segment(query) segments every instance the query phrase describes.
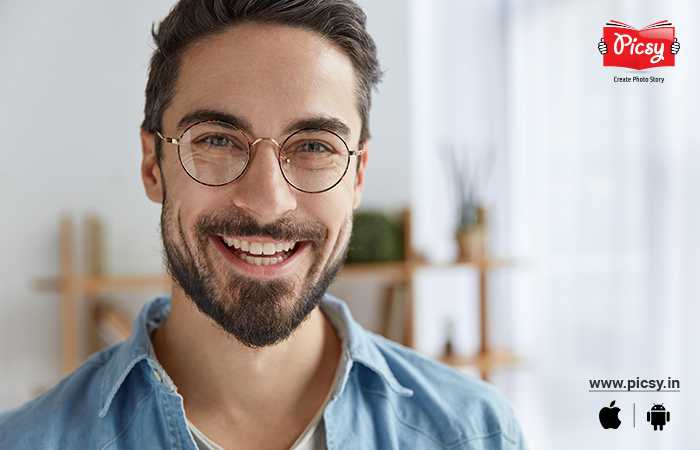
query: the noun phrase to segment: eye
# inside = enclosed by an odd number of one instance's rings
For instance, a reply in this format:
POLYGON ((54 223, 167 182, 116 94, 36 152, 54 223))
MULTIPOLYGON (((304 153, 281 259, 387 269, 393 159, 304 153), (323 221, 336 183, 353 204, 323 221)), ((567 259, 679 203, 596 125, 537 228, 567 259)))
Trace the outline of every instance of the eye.
POLYGON ((330 146, 320 141, 304 140, 294 147, 294 152, 319 155, 324 154, 331 154, 336 153, 334 149, 330 146))
POLYGON ((247 154, 247 145, 242 144, 243 139, 229 133, 224 133, 216 131, 212 131, 200 135, 194 138, 191 143, 192 151, 208 153, 212 155, 217 153, 238 155, 247 154))
POLYGON ((282 161, 286 163, 289 167, 293 167, 297 170, 305 169, 312 170, 317 170, 343 166, 347 161, 348 157, 346 153, 347 147, 340 137, 332 133, 325 130, 313 129, 306 129, 293 134, 284 144, 280 155, 282 161))
POLYGON ((231 147, 237 145, 229 136, 223 135, 208 135, 203 138, 196 143, 205 143, 212 147, 231 147))

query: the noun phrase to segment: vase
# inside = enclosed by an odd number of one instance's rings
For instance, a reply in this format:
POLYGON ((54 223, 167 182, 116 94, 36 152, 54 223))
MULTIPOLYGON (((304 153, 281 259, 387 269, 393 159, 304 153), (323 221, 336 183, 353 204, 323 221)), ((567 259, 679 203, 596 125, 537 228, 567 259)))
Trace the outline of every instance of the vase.
POLYGON ((459 250, 459 261, 472 261, 484 259, 486 254, 486 215, 483 207, 477 207, 477 223, 471 227, 457 230, 455 235, 459 250))

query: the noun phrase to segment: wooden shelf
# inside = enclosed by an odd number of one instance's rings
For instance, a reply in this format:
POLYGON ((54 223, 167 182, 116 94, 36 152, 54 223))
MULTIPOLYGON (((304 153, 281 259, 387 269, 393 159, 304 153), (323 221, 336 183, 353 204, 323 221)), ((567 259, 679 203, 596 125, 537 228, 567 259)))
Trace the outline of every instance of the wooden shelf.
POLYGON ((143 276, 136 275, 132 276, 104 276, 92 277, 70 278, 63 280, 60 278, 49 278, 36 280, 34 284, 36 290, 41 291, 50 291, 69 290, 75 293, 97 295, 118 292, 151 288, 155 289, 160 287, 170 289, 171 283, 170 278, 164 275, 143 276))
POLYGON ((478 269, 489 270, 512 267, 520 263, 517 260, 508 258, 487 258, 485 259, 463 260, 458 260, 450 264, 452 265, 467 264, 476 266, 478 269))
MULTIPOLYGON (((124 275, 108 276, 92 277, 75 277, 63 280, 59 277, 38 279, 34 283, 35 290, 43 292, 58 291, 65 289, 81 293, 101 294, 129 290, 137 290, 147 288, 170 288, 171 280, 167 275, 152 275, 148 276, 136 275, 124 275)), ((451 267, 461 265, 472 265, 478 268, 483 266, 488 270, 510 267, 518 263, 514 260, 504 259, 493 259, 486 262, 474 261, 458 261, 442 263, 411 262, 403 261, 380 263, 354 263, 344 265, 338 276, 338 280, 343 281, 371 280, 393 282, 402 282, 408 279, 414 270, 421 267, 451 267)))
MULTIPOLYGON (((102 327, 109 334, 123 339, 128 333, 131 324, 116 309, 102 302, 100 298, 106 294, 125 291, 163 288, 169 290, 172 282, 166 274, 158 274, 147 276, 108 276, 102 267, 101 226, 96 217, 86 217, 84 234, 85 270, 81 276, 75 272, 76 261, 73 221, 65 216, 61 222, 61 272, 59 277, 37 280, 34 285, 37 290, 59 292, 61 296, 61 323, 62 371, 66 375, 76 368, 83 358, 79 351, 79 323, 84 322, 88 354, 97 350, 105 343, 98 333, 102 327), (85 300, 85 317, 79 320, 77 303, 85 300)), ((486 380, 493 369, 517 363, 518 359, 511 351, 491 349, 488 342, 487 297, 487 274, 490 270, 515 266, 516 261, 511 259, 492 258, 484 251, 472 259, 437 264, 426 262, 413 253, 410 244, 410 217, 408 211, 404 215, 404 261, 381 263, 346 264, 339 272, 338 281, 380 281, 390 283, 390 289, 398 289, 398 304, 393 293, 386 306, 383 328, 390 329, 390 317, 399 317, 405 327, 396 333, 396 340, 413 348, 413 301, 412 296, 413 274, 419 267, 452 267, 462 265, 472 265, 479 271, 481 329, 480 340, 480 353, 471 357, 443 357, 442 361, 453 366, 475 366, 480 370, 482 378, 486 380), (388 311, 399 311, 399 316, 391 316, 388 311)))
POLYGON ((345 265, 339 273, 339 278, 343 281, 375 279, 385 281, 403 281, 412 275, 413 270, 423 267, 437 268, 444 267, 451 267, 463 265, 472 265, 477 269, 492 270, 511 267, 520 263, 513 259, 491 258, 487 260, 459 260, 450 262, 438 263, 431 263, 419 260, 415 261, 401 261, 381 263, 350 263, 345 265))
MULTIPOLYGON (((167 275, 160 275, 144 276, 136 275, 128 276, 121 276, 74 277, 63 279, 59 277, 37 279, 34 283, 35 290, 42 292, 51 292, 67 290, 80 294, 92 294, 96 295, 131 290, 136 290, 161 287, 169 289, 172 281, 167 275)), ((371 280, 395 282, 404 282, 410 274, 405 273, 410 269, 408 264, 401 262, 384 263, 346 264, 339 273, 338 280, 343 281, 371 280)))
POLYGON ((454 367, 475 366, 481 373, 494 371, 494 369, 506 367, 514 365, 521 361, 511 350, 499 349, 501 350, 490 350, 485 353, 479 353, 470 357, 463 357, 455 355, 445 356, 439 358, 440 361, 454 367))
POLYGON ((339 281, 373 280, 395 282, 402 282, 408 279, 412 275, 412 271, 418 264, 402 261, 397 262, 377 263, 358 263, 346 264, 339 273, 339 281))

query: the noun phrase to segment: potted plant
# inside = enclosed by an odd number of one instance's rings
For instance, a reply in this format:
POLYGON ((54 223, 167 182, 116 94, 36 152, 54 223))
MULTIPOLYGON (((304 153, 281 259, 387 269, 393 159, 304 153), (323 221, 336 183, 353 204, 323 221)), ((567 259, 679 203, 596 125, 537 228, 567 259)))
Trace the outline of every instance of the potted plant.
POLYGON ((457 225, 455 235, 459 250, 458 260, 463 261, 471 261, 485 258, 486 250, 486 211, 483 205, 482 192, 484 181, 489 172, 493 162, 493 152, 486 151, 474 157, 474 161, 470 164, 468 152, 464 148, 460 153, 449 146, 447 160, 449 164, 455 197, 457 218, 457 225))

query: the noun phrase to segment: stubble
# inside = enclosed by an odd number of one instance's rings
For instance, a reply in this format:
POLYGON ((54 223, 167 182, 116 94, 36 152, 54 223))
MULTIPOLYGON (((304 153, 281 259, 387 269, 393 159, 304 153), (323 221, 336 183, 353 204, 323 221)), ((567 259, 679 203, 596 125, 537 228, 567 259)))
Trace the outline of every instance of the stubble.
MULTIPOLYGON (((336 243, 335 247, 343 248, 334 260, 329 260, 324 267, 322 250, 327 239, 327 230, 321 223, 297 220, 291 217, 283 218, 273 223, 261 226, 252 218, 239 211, 224 214, 205 213, 196 220, 192 230, 194 243, 187 239, 181 218, 165 201, 163 205, 161 224, 166 269, 173 280, 179 285, 200 311, 208 316, 223 330, 248 347, 257 348, 274 345, 288 338, 318 305, 343 264, 348 250, 350 229, 347 230, 345 241, 336 243), (312 263, 304 277, 300 279, 261 280, 238 274, 222 263, 219 271, 206 255, 213 250, 209 239, 210 235, 227 236, 266 236, 278 241, 289 242, 307 241, 312 255, 312 263)), ((351 217, 345 227, 352 227, 351 217)))

